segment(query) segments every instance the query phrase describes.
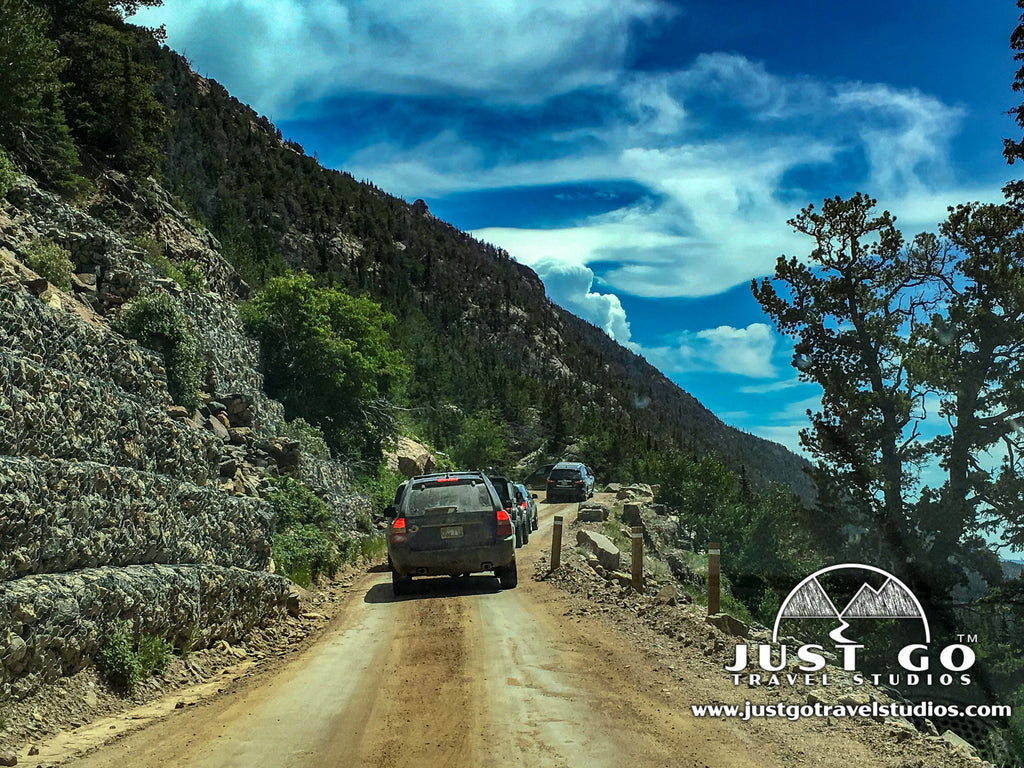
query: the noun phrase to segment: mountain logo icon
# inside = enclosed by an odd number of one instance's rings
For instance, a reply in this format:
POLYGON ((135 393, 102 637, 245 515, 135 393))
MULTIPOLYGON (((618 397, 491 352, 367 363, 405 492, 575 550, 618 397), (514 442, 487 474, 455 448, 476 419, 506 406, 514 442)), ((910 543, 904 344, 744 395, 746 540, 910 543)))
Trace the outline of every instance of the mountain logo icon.
POLYGON ((880 568, 862 564, 849 563, 826 567, 817 571, 804 579, 792 590, 783 602, 775 619, 772 642, 777 644, 780 624, 785 619, 831 619, 841 624, 829 635, 838 643, 851 643, 841 633, 849 626, 848 619, 920 619, 923 625, 926 644, 931 640, 930 627, 922 606, 914 594, 901 580, 880 568), (840 571, 861 572, 855 575, 862 580, 862 584, 851 599, 844 602, 842 610, 819 579, 824 575, 840 571), (881 585, 876 587, 871 584, 881 581, 881 585))

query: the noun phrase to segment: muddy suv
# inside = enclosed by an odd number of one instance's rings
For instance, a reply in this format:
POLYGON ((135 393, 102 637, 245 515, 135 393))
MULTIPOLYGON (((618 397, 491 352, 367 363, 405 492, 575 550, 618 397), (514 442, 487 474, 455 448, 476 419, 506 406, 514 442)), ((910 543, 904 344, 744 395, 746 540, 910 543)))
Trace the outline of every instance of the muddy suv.
POLYGON ((388 516, 394 518, 389 525, 387 543, 394 593, 399 596, 407 590, 414 576, 455 575, 492 571, 504 589, 515 587, 517 583, 514 524, 490 482, 483 473, 464 472, 418 476, 407 481, 398 504, 387 511, 388 516))

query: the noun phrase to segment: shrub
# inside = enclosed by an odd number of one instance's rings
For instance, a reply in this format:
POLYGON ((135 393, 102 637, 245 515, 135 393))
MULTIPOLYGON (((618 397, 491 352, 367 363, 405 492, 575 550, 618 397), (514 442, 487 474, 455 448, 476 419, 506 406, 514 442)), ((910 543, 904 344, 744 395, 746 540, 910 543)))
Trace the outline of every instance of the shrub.
POLYGON ((272 540, 272 552, 277 570, 302 586, 309 586, 325 575, 333 576, 342 561, 340 536, 333 522, 330 507, 303 484, 291 478, 281 477, 271 481, 275 488, 266 497, 275 514, 275 533, 272 540))
POLYGON ((402 398, 409 370, 402 353, 394 347, 390 334, 395 318, 367 297, 355 297, 335 288, 317 287, 311 274, 292 274, 270 280, 262 291, 240 310, 248 332, 261 343, 265 367, 266 391, 284 404, 287 413, 302 416, 321 427, 334 452, 362 462, 377 459, 382 446, 397 434, 396 405, 402 398))
POLYGON ((168 388, 175 403, 190 408, 198 407, 200 400, 201 381, 205 370, 205 362, 191 324, 179 306, 169 294, 161 292, 143 294, 125 306, 114 323, 115 330, 162 354, 164 358, 167 371, 168 388))
POLYGON ((170 278, 186 289, 196 291, 205 291, 207 287, 206 278, 201 268, 195 261, 189 260, 177 265, 166 256, 165 249, 165 244, 151 237, 137 237, 132 240, 132 245, 141 252, 143 260, 151 266, 162 276, 170 278))
POLYGON ((74 268, 70 258, 70 252, 56 243, 46 238, 38 237, 30 241, 24 252, 26 265, 54 285, 66 291, 71 289, 71 277, 74 268))
POLYGON ((270 480, 275 489, 265 496, 276 516, 275 529, 280 532, 293 525, 310 524, 325 526, 331 522, 331 511, 327 503, 318 497, 304 484, 289 477, 278 477, 270 480))
POLYGON ((134 643, 127 621, 116 624, 101 646, 96 658, 96 665, 100 673, 112 687, 125 693, 132 693, 143 676, 142 664, 133 647, 134 643))
POLYGON ((0 198, 5 197, 7 193, 13 186, 18 176, 17 171, 13 163, 7 155, 1 148, 0 150, 0 198))
POLYGON ((281 431, 281 435, 300 442, 302 450, 308 455, 323 459, 331 459, 329 448, 325 440, 322 430, 318 427, 309 423, 305 419, 298 417, 285 424, 281 431))
POLYGON ((206 277, 199 265, 193 261, 189 260, 177 265, 171 264, 166 271, 166 276, 173 280, 186 289, 198 292, 205 292, 207 289, 207 284, 206 277))
POLYGON ((274 534, 272 542, 273 557, 278 571, 302 586, 307 587, 316 582, 324 575, 333 576, 342 562, 335 537, 313 524, 299 524, 290 526, 283 531, 274 534))
POLYGON ((163 636, 144 635, 139 639, 137 655, 143 677, 166 672, 171 659, 173 647, 169 641, 163 636))

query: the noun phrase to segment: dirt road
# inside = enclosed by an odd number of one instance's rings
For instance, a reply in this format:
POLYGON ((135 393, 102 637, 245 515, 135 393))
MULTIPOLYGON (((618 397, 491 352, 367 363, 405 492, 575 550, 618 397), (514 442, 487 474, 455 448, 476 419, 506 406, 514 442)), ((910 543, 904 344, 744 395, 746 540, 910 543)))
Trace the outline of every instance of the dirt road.
MULTIPOLYGON (((793 752, 734 721, 696 720, 686 705, 693 695, 683 670, 671 683, 599 619, 565 617, 565 598, 554 586, 530 580, 538 554, 549 546, 551 517, 575 506, 541 504, 541 529, 519 553, 520 587, 500 592, 493 577, 415 581, 410 595, 395 600, 387 573, 367 576, 318 643, 294 657, 274 674, 254 678, 232 693, 174 713, 71 764, 83 768, 168 765, 194 768, 316 766, 376 767, 517 765, 549 767, 656 766, 712 768, 795 764, 793 752)), ((844 755, 860 765, 855 744, 844 755)))

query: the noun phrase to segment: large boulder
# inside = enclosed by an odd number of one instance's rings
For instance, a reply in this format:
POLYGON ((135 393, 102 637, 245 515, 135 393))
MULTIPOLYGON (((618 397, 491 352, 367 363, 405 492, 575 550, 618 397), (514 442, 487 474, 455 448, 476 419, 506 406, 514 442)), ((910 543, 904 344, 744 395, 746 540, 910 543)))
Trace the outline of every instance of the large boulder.
POLYGON ((637 501, 651 503, 654 499, 654 494, 650 486, 645 484, 633 484, 627 486, 621 487, 616 494, 617 500, 630 501, 637 501))
POLYGON ((718 613, 706 617, 706 622, 726 634, 738 637, 747 637, 749 634, 749 627, 743 622, 727 613, 718 613))
POLYGON ((642 505, 634 502, 624 504, 621 516, 622 521, 625 525, 632 526, 643 526, 644 522, 642 516, 642 505))
POLYGON ((602 534, 586 530, 578 530, 577 535, 577 544, 586 548, 596 556, 601 566, 607 571, 611 572, 619 569, 620 565, 621 553, 612 541, 602 534))
POLYGON ((393 450, 385 453, 389 469, 399 472, 408 478, 429 473, 435 470, 435 458, 427 448, 421 444, 403 436, 399 438, 397 447, 393 450))

